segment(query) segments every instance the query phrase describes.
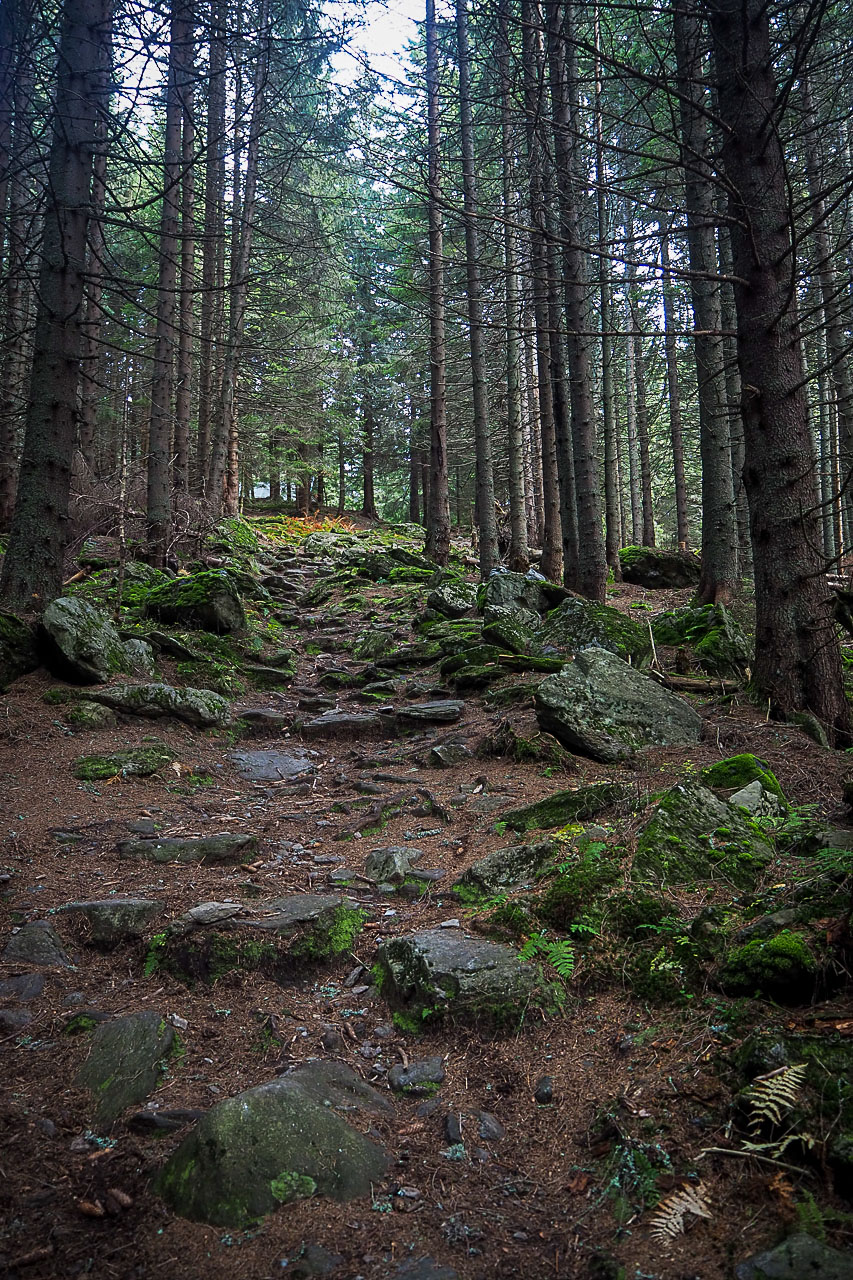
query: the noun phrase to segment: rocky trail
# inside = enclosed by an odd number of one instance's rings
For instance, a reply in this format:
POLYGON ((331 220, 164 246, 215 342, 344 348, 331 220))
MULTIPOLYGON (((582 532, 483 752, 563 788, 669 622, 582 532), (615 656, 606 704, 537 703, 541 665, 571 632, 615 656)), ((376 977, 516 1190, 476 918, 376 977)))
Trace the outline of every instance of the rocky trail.
POLYGON ((429 1280, 517 1276, 700 1280, 853 1276, 853 1023, 849 979, 853 831, 842 798, 849 762, 813 739, 818 727, 773 724, 742 694, 749 653, 747 618, 692 604, 689 562, 626 555, 626 583, 609 587, 608 606, 595 606, 534 575, 497 574, 478 590, 460 547, 444 573, 424 559, 413 527, 309 530, 272 516, 230 523, 185 574, 125 566, 121 612, 112 622, 119 581, 110 546, 89 545, 68 594, 49 608, 39 632, 0 614, 3 935, 0 939, 0 1044, 3 1054, 0 1263, 10 1277, 305 1277, 429 1280))

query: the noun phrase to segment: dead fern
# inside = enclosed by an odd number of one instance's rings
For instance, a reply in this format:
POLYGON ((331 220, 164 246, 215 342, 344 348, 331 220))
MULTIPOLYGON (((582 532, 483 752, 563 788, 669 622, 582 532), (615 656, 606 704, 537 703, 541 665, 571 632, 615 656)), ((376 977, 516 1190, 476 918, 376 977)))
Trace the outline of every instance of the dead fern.
POLYGON ((784 1118, 798 1103, 799 1095, 806 1078, 807 1064, 796 1064, 778 1068, 764 1075, 757 1077, 746 1093, 750 1106, 749 1132, 755 1138, 766 1124, 777 1126, 781 1124, 784 1118))
POLYGON ((685 1231, 691 1219, 696 1218, 710 1219, 712 1215, 709 1207, 707 1188, 700 1182, 693 1186, 684 1186, 661 1202, 650 1221, 649 1228, 651 1236, 659 1243, 669 1243, 685 1231))

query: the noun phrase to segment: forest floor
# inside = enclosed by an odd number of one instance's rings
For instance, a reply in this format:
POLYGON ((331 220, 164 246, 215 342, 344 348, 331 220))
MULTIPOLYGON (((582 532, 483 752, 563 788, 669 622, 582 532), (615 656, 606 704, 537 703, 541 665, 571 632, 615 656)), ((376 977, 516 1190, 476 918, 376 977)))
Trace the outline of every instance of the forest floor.
MULTIPOLYGON (((299 1273, 300 1250, 308 1243, 340 1256, 332 1277, 384 1279, 404 1260, 428 1255, 468 1280, 517 1276, 724 1280, 737 1262, 778 1240, 813 1208, 832 1244, 853 1245, 853 1220, 819 1168, 702 1151, 732 1147, 732 1059, 756 1027, 853 1029, 849 984, 807 1008, 731 999, 710 987, 671 1003, 653 1004, 579 966, 558 1017, 531 1016, 511 1032, 444 1023, 415 1037, 394 1027, 389 1008, 367 978, 379 940, 455 919, 468 929, 466 910, 448 893, 450 882, 471 862, 510 839, 494 829, 502 811, 603 777, 629 781, 642 800, 684 771, 748 750, 768 761, 790 802, 842 822, 841 787, 851 768, 847 756, 823 749, 796 728, 771 722, 745 698, 705 692, 691 698, 705 723, 702 741, 694 750, 651 749, 618 767, 574 757, 558 768, 477 756, 442 770, 424 765, 429 746, 450 736, 472 748, 508 716, 516 732, 531 739, 537 732, 532 704, 492 710, 479 694, 467 694, 460 724, 359 741, 298 739, 299 699, 327 691, 318 681, 330 666, 359 667, 338 640, 373 625, 396 588, 379 583, 365 588, 366 606, 334 630, 323 620, 339 601, 307 613, 287 638, 299 656, 292 690, 235 696, 234 711, 264 707, 293 716, 294 728, 281 740, 235 744, 228 734, 159 720, 152 731, 174 750, 177 764, 153 776, 84 784, 71 774, 77 756, 143 744, 152 723, 127 717, 115 728, 74 733, 42 695, 57 684, 43 669, 18 680, 0 700, 0 761, 5 929, 49 917, 66 940, 77 966, 50 970, 29 1022, 0 1041, 4 1095, 0 1108, 0 1269, 11 1276, 260 1280, 299 1273), (88 1046, 68 1025, 82 1012, 114 1016, 143 1008, 181 1019, 183 1051, 152 1099, 154 1107, 203 1109, 311 1057, 338 1057, 383 1091, 389 1066, 441 1054, 447 1075, 435 1099, 393 1098, 393 1112, 376 1123, 392 1161, 388 1182, 369 1199, 340 1204, 316 1197, 286 1206, 249 1231, 228 1231, 178 1218, 150 1191, 150 1178, 183 1135, 150 1136, 119 1121, 107 1139, 91 1135, 91 1096, 74 1081, 88 1046), (156 968, 145 977, 146 942, 103 953, 82 946, 59 907, 117 894, 161 899, 169 920, 202 901, 255 900, 327 889, 335 855, 360 872, 364 853, 378 845, 403 845, 414 836, 428 866, 447 873, 419 900, 383 896, 365 879, 346 889, 367 911, 367 924, 349 956, 281 983, 257 973, 225 975, 214 984, 189 986, 156 968), (115 844, 142 822, 164 835, 242 831, 258 836, 260 853, 248 868, 120 862, 115 844), (302 789, 242 779, 231 756, 235 748, 286 744, 314 752, 315 780, 302 789), (385 796, 412 784, 427 788, 448 822, 399 813, 376 836, 340 841, 366 791, 385 796), (664 1246, 649 1232, 650 1206, 680 1186, 687 1170, 700 1172, 711 1215, 664 1246), (490 1142, 463 1128, 463 1153, 447 1139, 446 1116, 494 1114, 506 1135, 490 1142), (628 1179, 624 1163, 638 1150, 662 1155, 628 1179), (552 1105, 537 1105, 534 1088, 545 1074, 554 1078, 552 1105)), ((608 603, 633 616, 687 602, 690 592, 650 592, 619 584, 608 589, 608 603)), ((355 687, 336 694, 340 709, 364 711, 355 687)), ((436 673, 417 672, 421 697, 435 696, 436 673)), ((300 580, 307 588, 322 564, 305 557, 300 580)), ((169 659, 159 659, 161 678, 180 683, 169 659)), ((0 980, 20 971, 4 963, 0 980)))

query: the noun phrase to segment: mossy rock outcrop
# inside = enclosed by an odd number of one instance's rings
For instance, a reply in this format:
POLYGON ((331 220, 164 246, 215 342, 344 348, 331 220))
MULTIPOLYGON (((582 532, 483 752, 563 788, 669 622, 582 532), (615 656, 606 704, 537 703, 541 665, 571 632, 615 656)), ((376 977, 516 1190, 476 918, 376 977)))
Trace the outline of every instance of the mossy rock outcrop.
POLYGON ((731 950, 719 974, 719 984, 724 991, 733 995, 760 995, 788 1004, 798 1004, 808 1001, 813 995, 820 976, 820 964, 803 934, 784 929, 771 938, 757 939, 731 950))
POLYGON ((653 880, 663 883, 688 884, 722 879, 739 888, 753 888, 772 855, 771 845, 761 830, 738 810, 721 799, 696 780, 683 780, 666 792, 639 837, 633 870, 634 880, 653 880))
POLYGON ((691 648, 698 663, 703 669, 717 675, 741 678, 752 661, 752 647, 742 629, 727 608, 722 605, 708 604, 688 607, 660 615, 651 622, 656 644, 674 646, 686 645, 691 648))
POLYGON ((450 578, 430 592, 426 601, 427 608, 431 609, 449 619, 461 618, 475 607, 477 599, 477 590, 475 586, 460 578, 450 578))
POLYGON ((621 549, 619 555, 623 581, 650 589, 694 587, 698 584, 701 574, 701 562, 697 556, 685 551, 676 551, 640 546, 629 546, 621 549))
POLYGON ((289 1202, 316 1194, 342 1202, 370 1195, 373 1185, 384 1177, 389 1161, 383 1149, 352 1126, 338 1111, 375 1118, 391 1112, 390 1104, 343 1063, 333 1062, 304 1063, 291 1072, 215 1105, 177 1149, 156 1179, 153 1188, 176 1214, 220 1227, 244 1228, 289 1202))
POLYGON ((533 882, 554 860, 555 847, 552 841, 546 840, 524 845, 509 846, 494 850, 471 865, 457 880, 453 886, 453 891, 460 900, 466 903, 473 903, 490 897, 508 888, 517 888, 533 882))
POLYGON ((166 684, 150 683, 135 685, 114 685, 102 690, 94 690, 88 695, 92 700, 120 712, 145 718, 172 717, 195 727, 204 728, 225 724, 230 718, 230 704, 225 698, 211 690, 174 687, 166 684))
POLYGON ((92 1091, 96 1100, 94 1123, 100 1129, 110 1128, 123 1110, 144 1100, 153 1092, 163 1075, 175 1042, 175 1030, 159 1015, 149 1009, 100 1024, 94 1032, 88 1057, 78 1073, 76 1082, 92 1091))
POLYGON ((603 648, 589 648, 580 651, 573 662, 564 666, 560 672, 542 681, 537 690, 535 699, 537 719, 541 728, 555 737, 570 751, 606 762, 613 762, 630 756, 635 750, 654 745, 692 745, 700 739, 702 720, 689 704, 603 648))
POLYGON ((150 742, 139 747, 126 749, 104 754, 82 756, 76 760, 72 768, 73 776, 85 781, 94 781, 120 777, 149 777, 167 765, 175 758, 174 752, 163 743, 150 742))
POLYGON ((548 614, 537 638, 545 645, 551 645, 572 653, 594 645, 607 650, 625 661, 630 661, 636 668, 646 665, 651 658, 652 644, 648 629, 610 606, 570 596, 548 614))
POLYGON ((376 970, 383 996, 418 1022, 432 1021, 447 1016, 499 1026, 518 1026, 529 1007, 550 1007, 553 994, 543 985, 537 966, 521 961, 511 948, 500 944, 471 938, 457 930, 439 928, 388 939, 377 951, 376 970))
POLYGON ((13 613, 0 610, 0 691, 4 691, 15 679, 36 669, 39 664, 35 634, 32 628, 25 623, 13 613))
POLYGON ((627 804, 634 798, 634 789, 627 784, 615 782, 599 782, 580 788, 558 791, 540 801, 502 814, 500 820, 516 831, 560 827, 568 823, 587 820, 597 816, 610 808, 627 804))
POLYGON ((87 684, 104 683, 114 675, 128 669, 128 656, 118 632, 106 614, 84 600, 73 597, 60 597, 52 602, 44 612, 38 630, 38 645, 44 663, 52 674, 74 683, 87 684))
POLYGON ((535 614, 554 607, 571 594, 566 588, 548 581, 533 571, 526 573, 496 571, 479 587, 477 606, 483 611, 489 607, 500 607, 515 610, 522 608, 535 614))
POLYGON ((245 611, 232 575, 226 570, 213 570, 180 577, 149 592, 145 606, 148 615, 168 625, 196 628, 221 634, 243 631, 246 626, 245 611))
POLYGON ((702 770, 701 778, 704 785, 713 789, 729 792, 736 792, 756 781, 760 782, 765 791, 772 792, 787 808, 787 802, 778 781, 766 761, 750 753, 743 753, 721 760, 702 770))
POLYGON ((485 609, 483 623, 483 638, 487 643, 498 647, 501 651, 519 655, 538 652, 540 648, 538 637, 540 626, 539 616, 522 607, 510 608, 489 604, 485 609))
POLYGON ((252 858, 257 848, 257 838, 251 834, 224 832, 215 835, 200 837, 161 837, 132 839, 121 841, 116 848, 120 857, 128 860, 188 864, 244 863, 252 858))

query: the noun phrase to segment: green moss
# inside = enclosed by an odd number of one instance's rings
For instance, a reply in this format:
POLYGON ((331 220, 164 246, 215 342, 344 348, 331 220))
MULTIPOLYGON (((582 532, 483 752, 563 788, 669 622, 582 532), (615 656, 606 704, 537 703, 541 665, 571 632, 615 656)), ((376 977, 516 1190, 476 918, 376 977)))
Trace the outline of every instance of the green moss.
POLYGON ((565 930, 581 916, 588 915, 605 890, 614 884, 620 873, 620 868, 617 860, 603 854, 595 845, 591 845, 561 863, 558 872, 535 908, 537 916, 555 929, 565 930))
POLYGON ((772 938, 752 941, 736 949, 730 954, 721 971, 720 980, 724 990, 734 993, 766 995, 787 1002, 796 1003, 812 993, 818 976, 818 964, 803 935, 785 929, 772 938))
POLYGON ((419 1035, 423 1033, 424 1029, 423 1020, 411 1014, 403 1012, 398 1010, 392 1013, 392 1022, 395 1028, 403 1033, 408 1034, 419 1035))
POLYGON ((501 819, 511 828, 520 832, 538 828, 549 828, 561 826, 566 823, 593 818, 606 809, 618 804, 625 804, 632 794, 630 786, 613 782, 602 782, 571 790, 561 790, 542 800, 531 805, 504 813, 501 819))
POLYGON ((74 777, 84 781, 94 781, 107 779, 119 776, 124 777, 133 776, 148 777, 175 759, 174 752, 163 744, 158 744, 101 755, 91 755, 80 757, 75 763, 72 770, 74 777))
POLYGON ((80 1013, 73 1016, 68 1022, 65 1027, 65 1034, 70 1036, 82 1034, 89 1034, 98 1026, 98 1021, 90 1015, 85 1013, 80 1013))
POLYGON ((772 793, 785 803, 785 798, 779 783, 766 761, 750 753, 744 753, 719 761, 703 770, 701 776, 705 786, 723 790, 739 790, 756 780, 760 781, 764 789, 772 793))
POLYGON ((299 1174, 293 1171, 284 1171, 270 1182, 270 1189, 274 1198, 282 1204, 287 1204, 299 1199, 311 1198, 317 1190, 317 1185, 314 1179, 307 1175, 299 1174))
POLYGON ((612 895, 608 901, 608 910, 613 926, 620 935, 626 938, 640 940, 649 936, 650 931, 656 929, 671 911, 671 904, 657 895, 638 889, 633 892, 628 892, 612 895))
POLYGON ((63 686, 56 686, 47 690, 42 696, 42 701, 49 705, 60 705, 78 700, 82 695, 80 690, 63 686))
POLYGON ((317 922, 307 934, 295 944, 290 952, 295 957, 316 962, 327 962, 351 950, 364 925, 366 914, 362 909, 341 904, 332 914, 330 920, 323 923, 317 922))

